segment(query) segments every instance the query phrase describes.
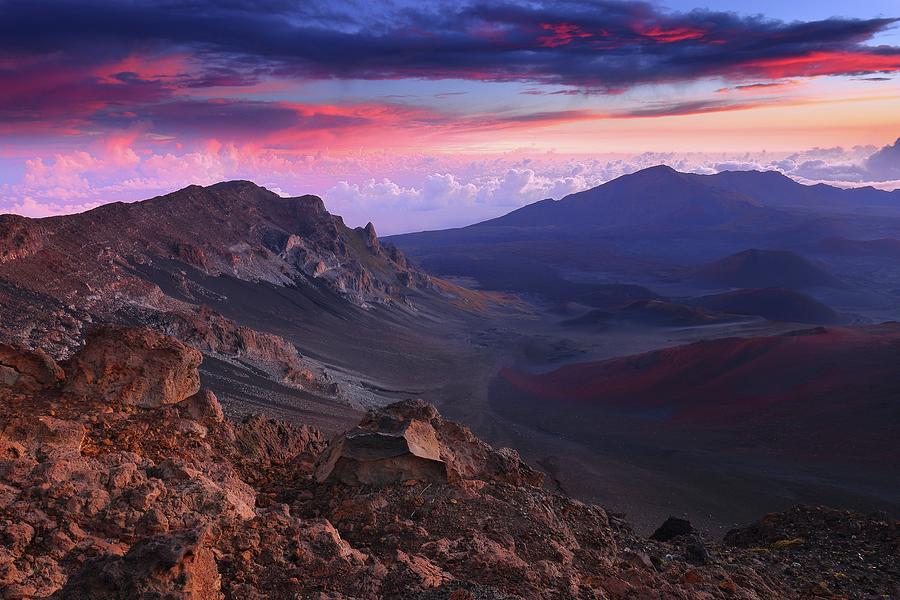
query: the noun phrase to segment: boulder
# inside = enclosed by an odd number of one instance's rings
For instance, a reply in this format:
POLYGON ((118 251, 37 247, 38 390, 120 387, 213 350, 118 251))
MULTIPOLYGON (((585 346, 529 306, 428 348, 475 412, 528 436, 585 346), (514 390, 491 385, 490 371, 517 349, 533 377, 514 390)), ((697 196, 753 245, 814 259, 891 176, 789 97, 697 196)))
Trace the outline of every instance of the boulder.
POLYGON ((42 458, 60 458, 68 456, 76 456, 80 454, 85 437, 85 430, 82 424, 72 421, 61 420, 50 416, 42 416, 37 418, 29 418, 19 417, 12 419, 0 433, 0 442, 18 444, 22 449, 42 458))
MULTIPOLYGON (((165 497, 161 507, 171 524, 195 522, 211 522, 221 518, 244 520, 253 518, 255 514, 254 508, 256 500, 256 491, 240 478, 232 466, 226 462, 202 465, 200 470, 180 459, 168 458, 149 470, 149 474, 163 483, 166 489, 165 497)), ((147 498, 145 494, 141 494, 136 498, 141 509, 146 511, 156 498, 147 498)))
POLYGON ((65 375, 61 367, 45 352, 39 349, 33 350, 8 344, 0 344, 0 386, 16 387, 31 391, 54 387, 64 379, 65 375))
POLYGON ((433 406, 421 399, 401 401, 369 413, 357 427, 332 441, 317 465, 316 477, 319 481, 336 480, 348 485, 371 485, 382 486, 409 480, 449 483, 469 479, 504 482, 519 485, 541 486, 543 479, 542 474, 523 463, 515 451, 508 449, 495 450, 472 434, 468 428, 443 419, 433 406))
POLYGON ((190 396, 184 400, 179 405, 190 418, 200 422, 221 423, 224 419, 224 412, 215 394, 210 389, 201 389, 199 392, 190 396))
POLYGON ((200 383, 198 368, 203 356, 196 350, 172 338, 149 330, 106 325, 96 328, 87 335, 85 346, 71 358, 67 366, 68 378, 67 391, 82 396, 91 396, 125 404, 151 408, 178 403, 199 391, 200 383))
POLYGON ((266 469, 274 465, 287 463, 294 460, 300 455, 307 452, 320 453, 325 444, 321 432, 316 428, 268 418, 260 415, 248 415, 239 423, 232 424, 233 447, 245 461, 255 464, 259 468, 266 469))
POLYGON ((156 535, 142 540, 133 545, 124 556, 107 556, 89 561, 82 570, 71 577, 66 584, 54 597, 60 600, 92 598, 96 600, 130 598, 164 598, 168 600, 218 600, 223 598, 220 588, 221 580, 214 557, 209 532, 202 529, 171 534, 156 535))
POLYGON ((429 423, 424 421, 380 419, 364 423, 333 442, 317 467, 317 480, 322 481, 330 478, 349 485, 371 485, 382 486, 401 481, 414 480, 447 482, 446 464, 441 460, 440 448, 434 428, 429 423))
POLYGON ((428 421, 435 429, 441 450, 441 457, 447 464, 448 479, 452 482, 464 480, 478 480, 539 487, 543 484, 543 474, 523 462, 517 451, 507 448, 495 449, 474 435, 469 428, 455 422, 445 420, 434 407, 421 399, 403 401, 388 406, 380 410, 396 418, 410 418, 428 421))

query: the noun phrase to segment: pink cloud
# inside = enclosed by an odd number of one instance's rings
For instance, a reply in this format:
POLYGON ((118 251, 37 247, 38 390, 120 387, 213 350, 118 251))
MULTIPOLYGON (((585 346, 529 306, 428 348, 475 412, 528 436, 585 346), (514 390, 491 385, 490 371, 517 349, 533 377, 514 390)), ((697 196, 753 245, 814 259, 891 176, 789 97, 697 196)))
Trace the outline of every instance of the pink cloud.
POLYGON ((123 79, 118 76, 124 73, 131 74, 138 79, 146 81, 151 80, 173 80, 184 75, 190 71, 189 56, 183 53, 150 56, 137 53, 131 53, 124 58, 114 62, 101 64, 92 70, 102 83, 121 84, 123 79))
POLYGON ((569 44, 577 39, 592 38, 593 34, 584 30, 578 25, 567 23, 541 23, 540 28, 551 33, 547 35, 541 36, 537 39, 539 45, 546 48, 553 48, 569 44))
POLYGON ((884 54, 873 49, 868 51, 811 52, 803 55, 752 61, 739 66, 737 72, 758 73, 770 79, 778 79, 796 77, 813 77, 844 74, 885 72, 900 72, 900 53, 896 52, 884 54))
POLYGON ((637 26, 636 31, 640 34, 661 43, 673 43, 678 42, 704 39, 708 35, 706 31, 697 28, 685 27, 666 27, 659 25, 652 25, 648 26, 637 26))

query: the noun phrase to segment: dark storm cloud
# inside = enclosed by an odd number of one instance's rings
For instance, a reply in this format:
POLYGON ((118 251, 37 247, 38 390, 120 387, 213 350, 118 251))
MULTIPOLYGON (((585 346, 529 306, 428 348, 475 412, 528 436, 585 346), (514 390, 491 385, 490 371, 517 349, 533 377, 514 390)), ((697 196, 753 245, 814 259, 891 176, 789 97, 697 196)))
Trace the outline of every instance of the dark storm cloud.
POLYGON ((124 106, 139 103, 152 103, 171 97, 174 88, 156 78, 144 78, 133 72, 125 71, 101 75, 89 68, 81 61, 70 56, 34 57, 6 57, 0 51, 0 122, 18 122, 41 121, 47 119, 79 119, 101 106, 124 106))
POLYGON ((90 66, 133 53, 183 51, 200 60, 191 80, 194 86, 248 84, 263 75, 303 78, 456 78, 496 81, 520 81, 577 87, 597 92, 619 91, 643 83, 682 81, 708 76, 744 79, 892 72, 900 70, 900 48, 863 45, 875 34, 893 26, 895 19, 841 19, 788 23, 713 11, 667 13, 646 3, 597 0, 522 3, 490 2, 413 4, 395 3, 206 0, 130 1, 84 1, 12 0, 0 4, 0 56, 66 55, 90 66))

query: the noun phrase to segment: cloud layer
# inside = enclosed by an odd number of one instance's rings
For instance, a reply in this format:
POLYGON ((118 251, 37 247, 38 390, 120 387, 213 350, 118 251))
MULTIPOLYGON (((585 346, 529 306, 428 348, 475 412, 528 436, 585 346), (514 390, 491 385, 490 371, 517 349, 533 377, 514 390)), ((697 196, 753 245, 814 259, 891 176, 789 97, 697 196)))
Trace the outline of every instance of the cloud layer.
MULTIPOLYGON (((194 72, 178 73, 178 86, 251 85, 267 74, 303 78, 391 79, 406 78, 451 78, 559 84, 610 91, 648 82, 687 80, 712 75, 771 78, 890 72, 900 69, 900 49, 867 46, 863 43, 893 24, 893 19, 842 19, 789 23, 704 10, 678 14, 663 11, 647 3, 604 0, 573 0, 520 3, 497 1, 398 3, 367 10, 358 3, 228 2, 220 0, 171 0, 167 2, 98 0, 74 2, 42 0, 9 0, 0 7, 0 48, 11 53, 42 57, 65 50, 68 63, 77 60, 79 65, 98 65, 139 52, 158 52, 167 47, 204 60, 194 72)), ((141 86, 153 78, 148 65, 119 78, 119 83, 141 86)))
POLYGON ((0 185, 0 212, 14 212, 34 217, 80 211, 109 201, 142 199, 194 184, 208 185, 226 179, 250 179, 284 195, 316 193, 324 197, 329 208, 357 226, 373 220, 382 233, 460 226, 502 214, 519 206, 548 197, 559 198, 649 166, 665 163, 679 170, 702 173, 713 173, 726 170, 777 170, 805 183, 824 182, 844 186, 869 184, 889 189, 900 188, 900 140, 886 147, 819 148, 797 153, 680 154, 664 153, 592 157, 546 153, 531 155, 520 153, 481 156, 409 155, 390 153, 285 155, 271 150, 212 141, 202 148, 182 153, 145 152, 133 146, 138 133, 126 131, 98 142, 90 148, 27 161, 21 182, 0 185))

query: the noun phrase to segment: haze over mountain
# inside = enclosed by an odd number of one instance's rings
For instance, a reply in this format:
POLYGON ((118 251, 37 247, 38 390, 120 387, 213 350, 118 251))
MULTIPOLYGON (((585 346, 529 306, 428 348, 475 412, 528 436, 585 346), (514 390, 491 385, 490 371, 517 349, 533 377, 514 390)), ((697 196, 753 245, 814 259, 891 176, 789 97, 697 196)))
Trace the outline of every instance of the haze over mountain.
POLYGON ((430 232, 391 236, 410 245, 447 243, 456 236, 477 240, 487 235, 485 230, 505 226, 522 228, 560 227, 601 229, 655 227, 668 231, 699 229, 710 227, 730 227, 738 231, 756 226, 776 229, 798 223, 801 218, 784 209, 797 208, 854 210, 861 207, 876 206, 891 209, 900 209, 900 189, 891 192, 870 188, 841 189, 826 185, 806 186, 776 172, 724 172, 713 175, 681 173, 663 164, 620 177, 602 185, 555 200, 549 199, 534 203, 503 216, 460 229, 446 230, 454 233, 430 232))
POLYGON ((747 195, 709 185, 697 176, 678 172, 668 166, 656 166, 617 179, 595 188, 567 196, 560 201, 546 200, 529 205, 498 218, 478 224, 477 227, 553 227, 606 229, 618 227, 680 229, 696 229, 712 227, 745 226, 773 218, 773 213, 763 209, 763 204, 747 195))

